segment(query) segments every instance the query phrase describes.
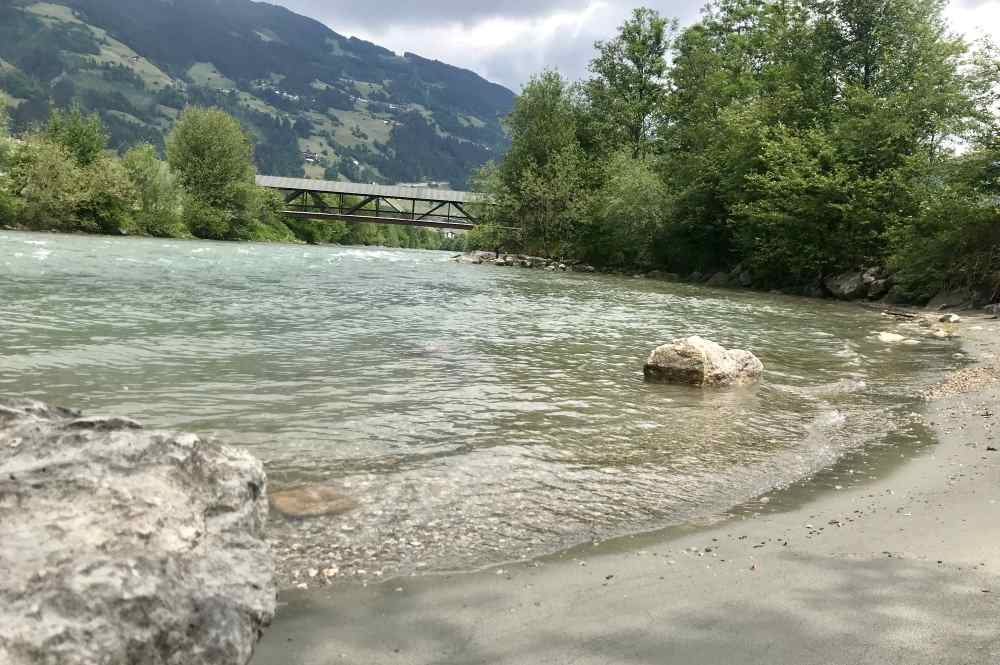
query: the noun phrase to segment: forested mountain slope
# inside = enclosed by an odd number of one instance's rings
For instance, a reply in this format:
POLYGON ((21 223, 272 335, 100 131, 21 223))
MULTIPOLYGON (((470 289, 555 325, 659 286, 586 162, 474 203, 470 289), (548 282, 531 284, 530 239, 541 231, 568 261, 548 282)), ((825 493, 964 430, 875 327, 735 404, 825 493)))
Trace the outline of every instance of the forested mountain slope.
POLYGON ((159 146, 180 111, 187 104, 218 106, 238 117, 255 138, 258 168, 265 173, 384 182, 443 181, 460 188, 475 168, 504 152, 507 142, 499 121, 511 110, 515 94, 468 71, 407 53, 401 56, 373 44, 339 35, 320 23, 273 5, 242 0, 63 0, 54 2, 0 0, 0 105, 5 105, 15 130, 22 130, 47 117, 49 105, 66 106, 75 102, 100 113, 118 150, 145 140, 159 146))

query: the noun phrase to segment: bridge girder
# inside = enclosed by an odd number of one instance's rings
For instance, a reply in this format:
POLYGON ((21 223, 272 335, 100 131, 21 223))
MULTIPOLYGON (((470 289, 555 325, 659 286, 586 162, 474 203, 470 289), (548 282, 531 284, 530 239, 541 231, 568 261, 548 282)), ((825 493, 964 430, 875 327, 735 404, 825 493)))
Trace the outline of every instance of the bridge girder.
POLYGON ((468 205, 491 205, 490 201, 484 196, 472 193, 422 188, 384 187, 325 181, 258 176, 258 185, 283 192, 285 216, 302 219, 338 220, 350 223, 375 223, 469 230, 479 223, 478 217, 469 210, 468 205))

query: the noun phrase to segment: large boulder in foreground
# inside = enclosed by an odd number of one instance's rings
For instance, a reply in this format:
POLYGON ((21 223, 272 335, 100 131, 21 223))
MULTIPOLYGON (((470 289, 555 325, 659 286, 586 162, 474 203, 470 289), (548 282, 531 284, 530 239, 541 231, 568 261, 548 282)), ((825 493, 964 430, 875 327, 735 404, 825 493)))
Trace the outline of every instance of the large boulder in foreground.
POLYGON ((741 350, 728 350, 718 344, 699 337, 689 337, 674 341, 653 351, 646 363, 644 373, 647 381, 708 387, 722 387, 752 383, 758 381, 762 375, 764 367, 760 360, 750 352, 741 350))
POLYGON ((29 400, 0 401, 0 662, 4 665, 149 665, 245 665, 276 607, 271 554, 263 535, 268 509, 263 465, 247 453, 217 445, 192 435, 147 431, 134 421, 122 418, 91 418, 29 400))

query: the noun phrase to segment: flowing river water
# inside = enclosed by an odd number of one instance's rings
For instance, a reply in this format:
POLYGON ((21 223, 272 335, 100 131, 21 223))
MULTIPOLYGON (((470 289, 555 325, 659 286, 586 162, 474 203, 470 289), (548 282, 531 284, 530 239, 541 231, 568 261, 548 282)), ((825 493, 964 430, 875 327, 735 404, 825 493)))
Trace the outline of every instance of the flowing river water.
POLYGON ((894 329, 894 322, 857 306, 625 278, 460 265, 441 252, 87 237, 0 232, 0 396, 24 395, 94 412, 130 415, 153 427, 209 432, 264 459, 273 490, 315 483, 333 485, 358 503, 348 514, 295 522, 274 518, 271 533, 282 560, 370 575, 466 569, 549 552, 582 542, 697 520, 811 475, 848 453, 922 444, 928 436, 918 418, 920 386, 960 362, 953 341, 926 339, 915 345, 886 345, 872 333, 894 329), (651 348, 691 333, 757 353, 768 368, 764 382, 750 389, 707 391, 643 383, 642 365, 651 348))

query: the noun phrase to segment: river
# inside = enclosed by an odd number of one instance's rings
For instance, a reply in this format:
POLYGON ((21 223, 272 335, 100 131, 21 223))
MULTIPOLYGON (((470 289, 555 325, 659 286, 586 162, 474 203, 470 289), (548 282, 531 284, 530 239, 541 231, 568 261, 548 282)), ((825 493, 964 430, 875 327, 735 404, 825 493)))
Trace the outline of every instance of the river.
POLYGON ((0 395, 25 395, 85 410, 130 415, 153 427, 195 430, 247 448, 265 461, 272 489, 317 482, 335 486, 359 502, 347 515, 296 522, 275 519, 273 532, 279 555, 294 559, 293 543, 306 542, 301 559, 369 575, 467 569, 553 551, 578 543, 699 520, 808 476, 852 452, 921 444, 927 436, 917 417, 919 386, 960 362, 953 341, 924 339, 918 346, 886 345, 872 335, 895 323, 858 306, 624 278, 460 265, 438 252, 71 236, 0 232, 0 395), (644 384, 642 362, 657 344, 694 333, 757 353, 767 366, 765 381, 753 388, 713 391, 644 384))

